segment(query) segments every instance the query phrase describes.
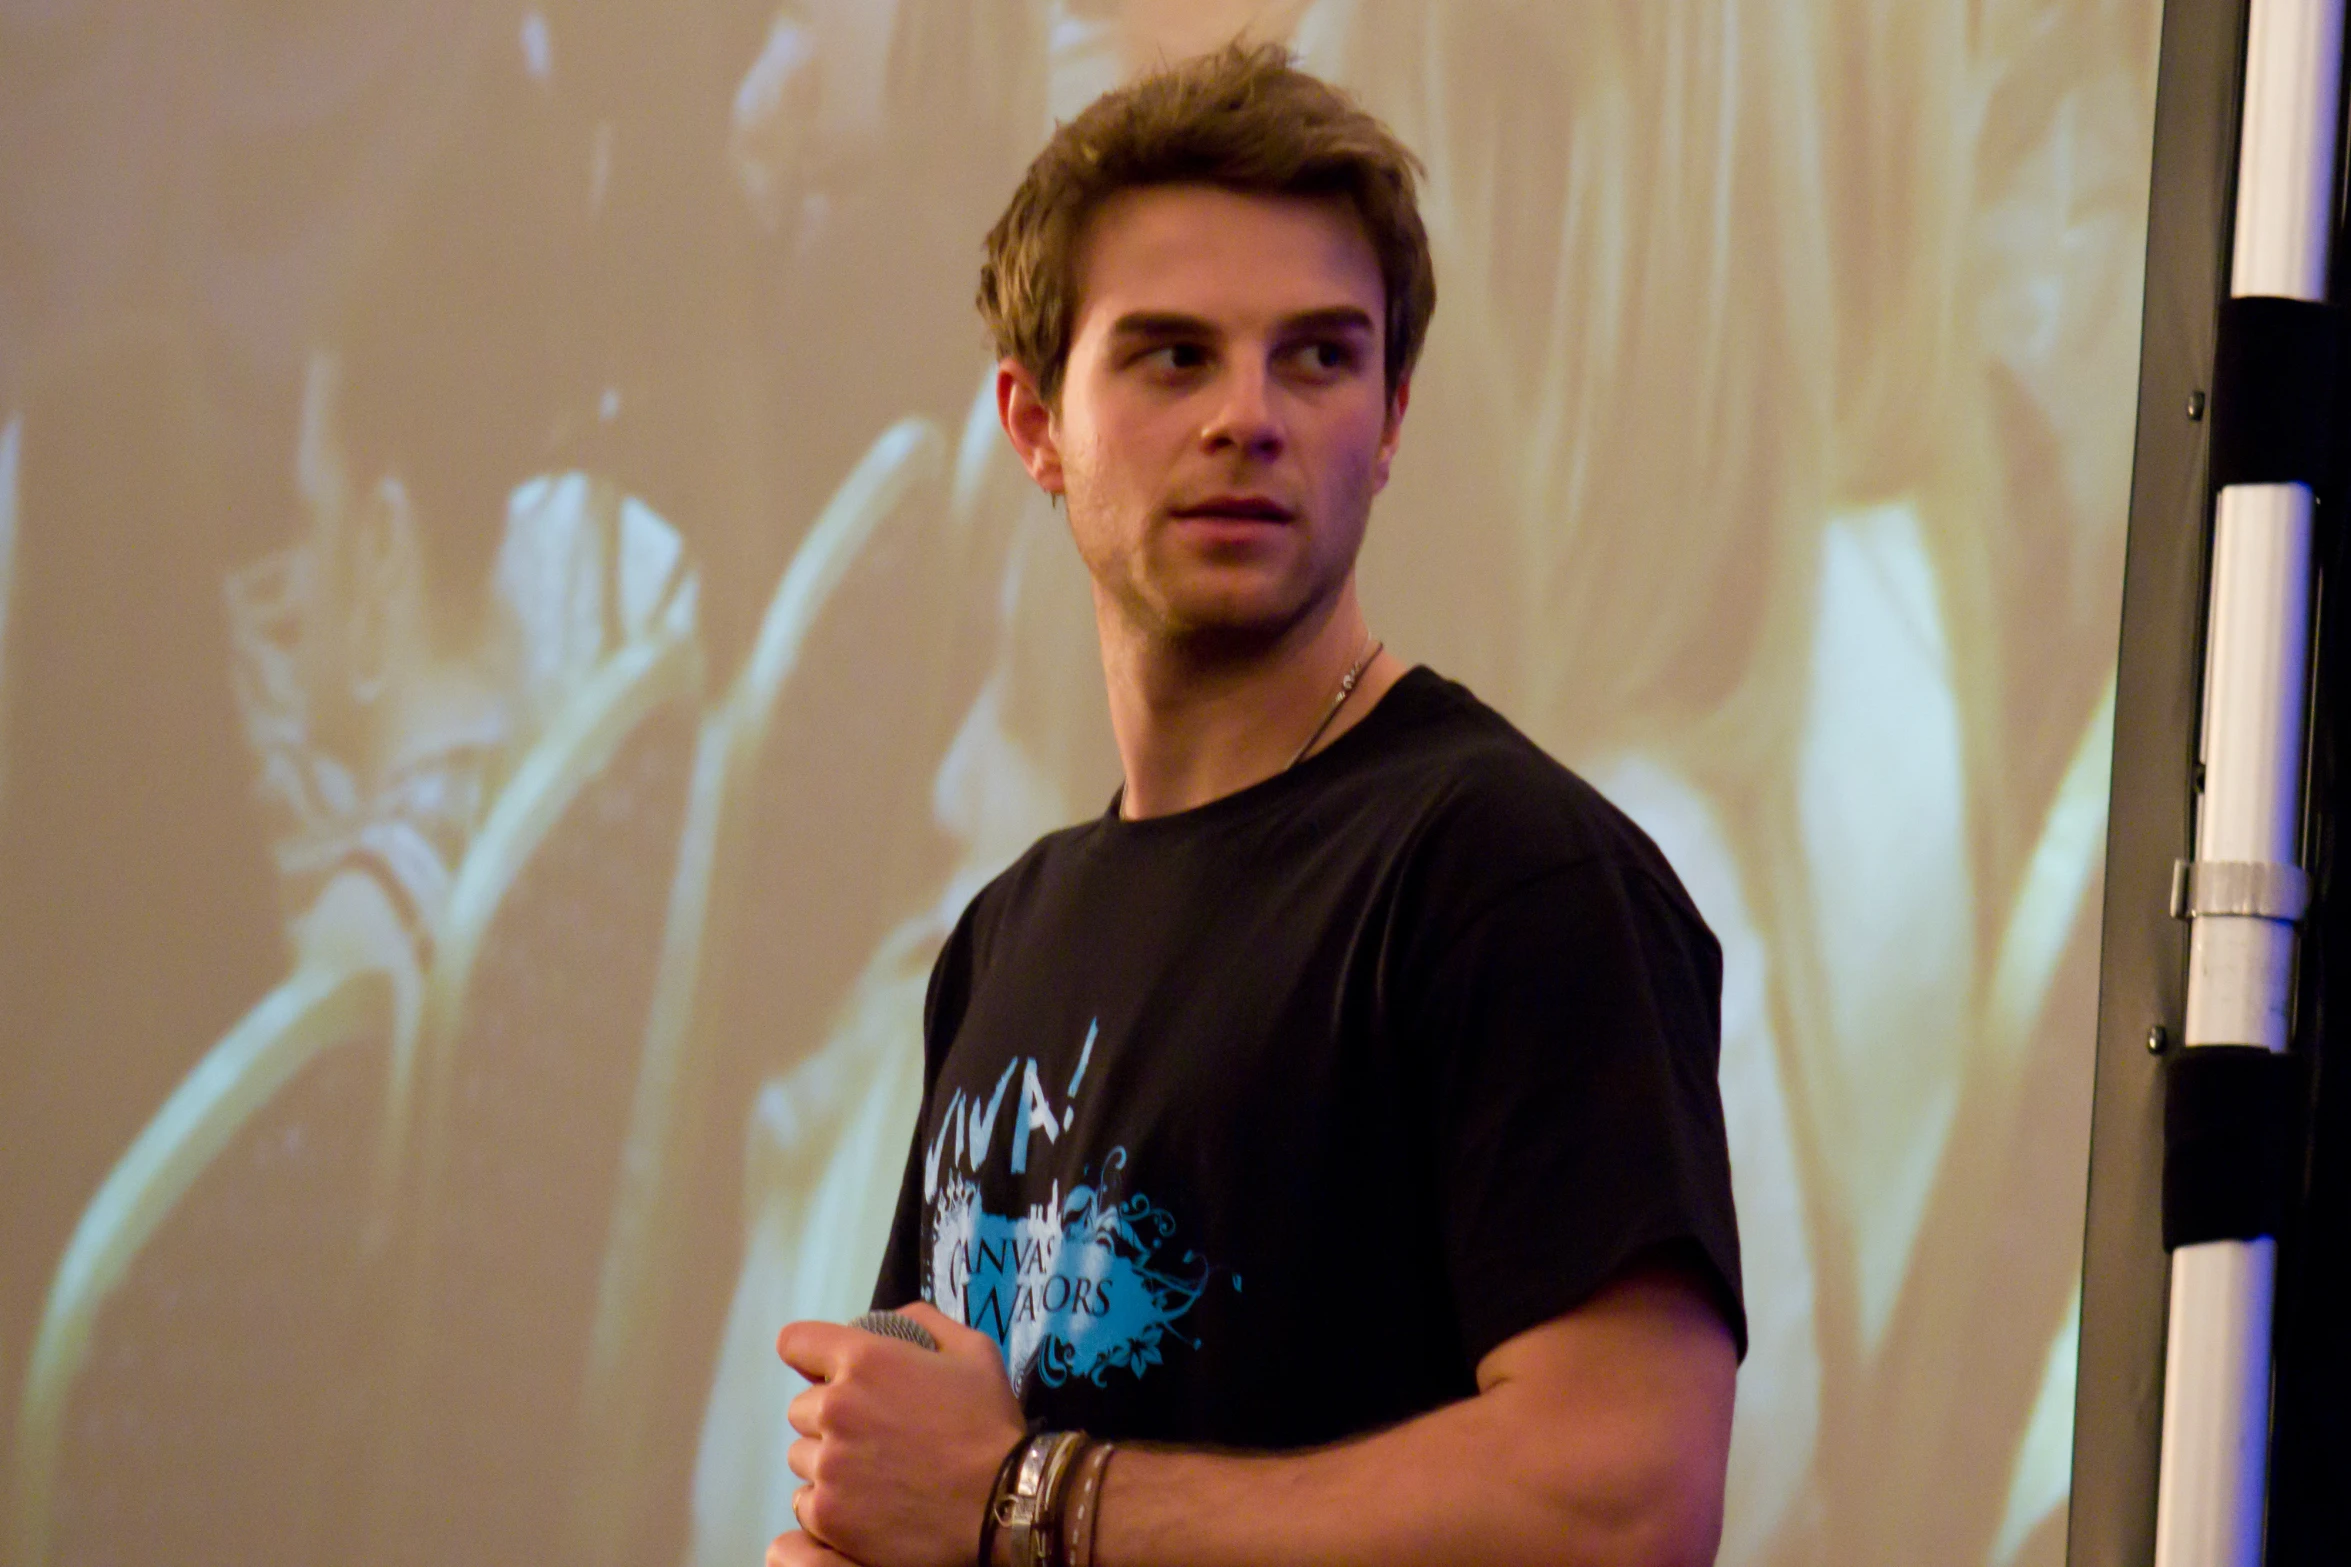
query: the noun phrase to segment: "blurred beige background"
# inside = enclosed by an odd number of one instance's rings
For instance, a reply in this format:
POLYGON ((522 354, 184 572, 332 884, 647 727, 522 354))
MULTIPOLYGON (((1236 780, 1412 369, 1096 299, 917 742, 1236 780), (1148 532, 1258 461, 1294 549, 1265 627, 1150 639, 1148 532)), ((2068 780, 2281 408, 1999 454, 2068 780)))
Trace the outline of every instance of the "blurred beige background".
POLYGON ((1143 64, 1256 30, 1353 88, 1424 156, 1442 302, 1363 570, 1374 625, 1397 651, 1467 682, 1649 827, 1726 947, 1724 1067, 1754 1338, 1741 1380, 1725 1564, 2054 1564, 2062 1561, 2103 826, 2158 9, 2152 0, 1194 0, 697 0, 666 6, 0 0, 0 1256, 0 1497, 13 1561, 749 1563, 789 1519, 778 1323, 863 1305, 919 1095, 922 979, 962 900, 1039 832, 1100 809, 1115 778, 1082 573, 994 431, 972 289, 980 237, 1052 123, 1143 64))

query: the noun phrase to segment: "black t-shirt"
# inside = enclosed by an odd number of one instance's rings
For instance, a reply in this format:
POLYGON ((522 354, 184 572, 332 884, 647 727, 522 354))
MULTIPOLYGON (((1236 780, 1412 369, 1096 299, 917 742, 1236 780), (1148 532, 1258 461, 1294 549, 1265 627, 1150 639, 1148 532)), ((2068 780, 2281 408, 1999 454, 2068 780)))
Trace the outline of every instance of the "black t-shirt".
POLYGON ((1662 855, 1623 815, 1459 686, 1416 668, 1352 730, 1299 766, 1201 808, 1135 822, 1106 817, 1047 836, 977 896, 941 953, 927 996, 925 1100, 874 1302, 886 1308, 920 1297, 996 1337, 1032 1420, 1107 1436, 1278 1450, 1374 1429, 1474 1392, 1474 1366, 1496 1344, 1581 1304, 1634 1258, 1677 1247, 1711 1284, 1742 1352, 1745 1334, 1724 1127, 1717 1086, 1720 950, 1662 855))

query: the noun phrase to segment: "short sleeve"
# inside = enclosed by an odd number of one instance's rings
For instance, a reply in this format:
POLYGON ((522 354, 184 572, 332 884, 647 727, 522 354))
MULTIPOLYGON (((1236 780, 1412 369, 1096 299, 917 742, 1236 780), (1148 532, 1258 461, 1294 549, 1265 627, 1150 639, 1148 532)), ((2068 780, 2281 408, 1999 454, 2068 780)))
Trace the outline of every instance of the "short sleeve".
POLYGON ((874 1310, 890 1310, 927 1297, 922 1271, 922 1227, 927 1209, 924 1174, 923 1146, 941 1066, 959 1028, 968 1002, 973 961, 975 901, 964 912, 935 961, 926 990, 923 1025, 925 1061, 921 1108, 913 1127, 901 1187, 871 1302, 874 1310))
POLYGON ((1438 1213, 1454 1302, 1472 1365, 1505 1340, 1581 1305, 1634 1260, 1665 1250, 1698 1263, 1743 1357, 1746 1335, 1724 1122, 1718 1083, 1720 949, 1684 895, 1649 868, 1600 855, 1538 874, 1479 910, 1442 948, 1417 1008, 1424 1045, 1438 1060, 1438 1213))
POLYGON ((926 1090, 924 1118, 918 1120, 882 1260, 870 1302, 873 1310, 895 1310, 924 1297, 920 1264, 921 1228, 923 1217, 920 1127, 927 1118, 928 1094, 926 1090))

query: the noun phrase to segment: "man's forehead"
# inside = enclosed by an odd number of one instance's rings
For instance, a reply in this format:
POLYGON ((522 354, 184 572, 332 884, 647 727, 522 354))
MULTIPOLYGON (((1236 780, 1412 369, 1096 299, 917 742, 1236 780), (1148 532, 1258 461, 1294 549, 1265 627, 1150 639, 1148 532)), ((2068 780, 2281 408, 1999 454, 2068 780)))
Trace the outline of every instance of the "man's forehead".
POLYGON ((1079 248, 1075 326, 1080 335, 1133 315, 1188 315, 1205 319, 1290 317, 1354 307, 1378 322, 1384 304, 1384 285, 1375 252, 1353 205, 1343 197, 1297 197, 1241 193, 1204 185, 1172 185, 1119 192, 1094 213, 1079 248))

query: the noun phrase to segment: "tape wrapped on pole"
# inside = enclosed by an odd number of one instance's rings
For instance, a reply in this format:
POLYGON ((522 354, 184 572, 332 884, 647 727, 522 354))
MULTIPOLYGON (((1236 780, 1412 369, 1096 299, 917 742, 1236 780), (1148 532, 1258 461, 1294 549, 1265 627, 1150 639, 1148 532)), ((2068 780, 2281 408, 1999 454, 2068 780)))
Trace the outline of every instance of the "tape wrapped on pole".
POLYGON ((2343 411, 2340 382, 2345 366, 2345 314, 2341 306, 2293 298, 2255 295, 2231 298, 2222 305, 2213 371, 2210 467, 2213 486, 2291 483, 2326 489, 2334 480, 2338 421, 2343 411))
POLYGON ((2278 1235, 2297 1187, 2305 1080, 2299 1059, 2255 1046, 2206 1045, 2182 1049, 2165 1067, 2162 1233, 2166 1250, 2221 1240, 2249 1240, 2278 1235))

